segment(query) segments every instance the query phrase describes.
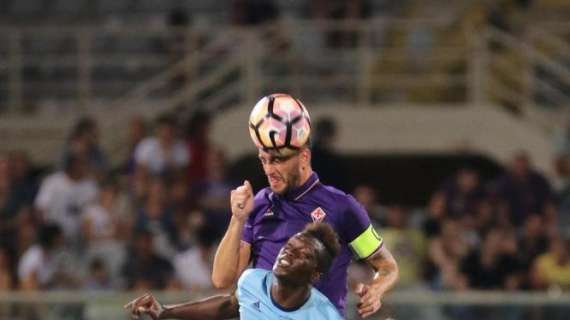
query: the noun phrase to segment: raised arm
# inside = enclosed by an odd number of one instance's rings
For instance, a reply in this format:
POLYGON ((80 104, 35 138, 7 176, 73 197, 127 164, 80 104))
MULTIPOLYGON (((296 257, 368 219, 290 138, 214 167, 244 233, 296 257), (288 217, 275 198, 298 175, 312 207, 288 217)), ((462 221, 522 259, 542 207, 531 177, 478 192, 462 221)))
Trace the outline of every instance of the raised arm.
POLYGON ((358 311, 361 317, 365 318, 376 312, 381 306, 381 300, 387 292, 394 287, 399 278, 399 270, 396 261, 388 249, 384 245, 375 253, 366 260, 366 261, 375 271, 374 277, 371 283, 362 285, 357 289, 357 293, 360 297, 360 301, 358 305, 358 311))
POLYGON ((228 295, 222 295, 210 297, 199 301, 185 303, 173 305, 161 305, 155 297, 150 294, 146 294, 123 306, 130 311, 132 317, 136 319, 144 314, 149 315, 153 320, 164 319, 183 319, 187 320, 202 319, 228 319, 237 317, 239 314, 239 305, 235 293, 228 295))
POLYGON ((249 263, 250 255, 250 244, 241 240, 242 235, 246 221, 253 209, 254 199, 252 188, 249 182, 245 181, 243 185, 231 191, 231 195, 230 199, 232 214, 231 220, 227 230, 219 245, 214 259, 212 275, 212 280, 214 287, 221 289, 232 287, 249 263))

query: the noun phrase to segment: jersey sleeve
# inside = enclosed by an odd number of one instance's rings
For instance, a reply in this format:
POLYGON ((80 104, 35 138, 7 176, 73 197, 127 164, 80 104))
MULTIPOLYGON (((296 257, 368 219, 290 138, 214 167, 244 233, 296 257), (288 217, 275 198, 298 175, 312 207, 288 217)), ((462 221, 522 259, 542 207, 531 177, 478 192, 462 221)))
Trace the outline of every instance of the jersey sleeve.
POLYGON ((348 243, 356 258, 361 259, 366 259, 380 248, 383 243, 383 239, 378 234, 372 225, 369 218, 368 214, 362 205, 355 200, 352 196, 347 196, 347 205, 344 214, 343 232, 344 240, 348 243))
POLYGON ((244 227, 242 234, 242 241, 244 241, 250 244, 253 242, 253 222, 252 224, 253 219, 251 215, 247 220, 244 227))
POLYGON ((246 269, 239 278, 237 284, 237 290, 239 291, 248 281, 248 279, 254 277, 254 270, 256 269, 246 269))
POLYGON ((240 304, 246 301, 249 296, 258 296, 260 300, 263 296, 263 292, 259 291, 262 286, 257 284, 260 282, 269 271, 260 269, 251 268, 245 270, 239 278, 237 283, 236 292, 236 296, 240 302, 240 304))

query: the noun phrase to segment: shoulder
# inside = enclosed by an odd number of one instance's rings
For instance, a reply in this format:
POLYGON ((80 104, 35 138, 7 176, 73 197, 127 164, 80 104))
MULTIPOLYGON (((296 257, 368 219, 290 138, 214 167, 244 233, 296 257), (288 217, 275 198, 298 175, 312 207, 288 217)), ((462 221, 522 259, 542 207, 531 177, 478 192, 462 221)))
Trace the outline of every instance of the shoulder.
POLYGON ((238 287, 242 286, 246 284, 251 283, 251 281, 255 281, 264 278, 268 273, 269 275, 270 271, 262 269, 255 268, 251 268, 246 270, 245 270, 240 277, 238 281, 238 287))
POLYGON ((315 196, 319 197, 326 198, 338 205, 342 206, 341 208, 349 209, 355 207, 361 207, 357 200, 351 195, 333 186, 328 185, 320 184, 316 191, 315 196))
POLYGON ((31 247, 23 253, 21 260, 26 260, 33 259, 33 260, 41 258, 42 254, 42 250, 38 245, 34 245, 31 247))
POLYGON ((269 187, 265 187, 257 192, 254 198, 254 201, 257 203, 269 203, 269 197, 271 193, 271 191, 269 187))
POLYGON ((31 247, 26 251, 25 251, 20 260, 18 266, 18 271, 21 277, 23 273, 31 272, 33 268, 34 269, 38 267, 42 264, 42 255, 43 257, 42 251, 39 246, 35 245, 31 247))
POLYGON ((149 153, 155 152, 159 149, 159 144, 157 138, 153 137, 147 137, 138 143, 135 149, 135 156, 139 156, 139 157, 147 155, 149 153))
POLYGON ((363 206, 351 195, 332 186, 321 184, 316 191, 313 196, 317 202, 328 204, 334 207, 334 211, 344 220, 351 217, 355 217, 364 219, 368 217, 368 214, 363 206))
POLYGON ((244 271, 238 280, 237 285, 237 289, 236 293, 239 299, 243 299, 245 296, 249 296, 254 295, 260 298, 264 296, 265 290, 264 291, 265 282, 264 280, 269 273, 270 275, 270 271, 262 269, 251 268, 244 271))
POLYGON ((311 297, 313 303, 318 309, 318 313, 324 317, 322 318, 329 319, 343 319, 338 310, 335 306, 325 295, 315 288, 312 288, 311 297))
POLYGON ((137 148, 144 149, 150 148, 154 148, 158 146, 158 139, 155 137, 147 137, 140 141, 138 145, 137 144, 137 148))
POLYGON ((45 177, 42 182, 42 185, 46 185, 61 184, 65 183, 67 180, 64 173, 59 171, 50 174, 45 177))

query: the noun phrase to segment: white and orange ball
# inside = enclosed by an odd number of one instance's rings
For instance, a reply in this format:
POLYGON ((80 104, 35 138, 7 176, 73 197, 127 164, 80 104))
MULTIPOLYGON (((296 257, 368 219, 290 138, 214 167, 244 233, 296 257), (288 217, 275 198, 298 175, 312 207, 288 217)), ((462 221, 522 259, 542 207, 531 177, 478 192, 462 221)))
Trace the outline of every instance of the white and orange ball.
POLYGON ((249 122, 249 131, 252 139, 257 148, 270 152, 276 152, 284 156, 291 155, 308 143, 310 135, 311 126, 309 113, 303 104, 297 99, 287 94, 274 94, 264 97, 256 103, 250 115, 249 122))

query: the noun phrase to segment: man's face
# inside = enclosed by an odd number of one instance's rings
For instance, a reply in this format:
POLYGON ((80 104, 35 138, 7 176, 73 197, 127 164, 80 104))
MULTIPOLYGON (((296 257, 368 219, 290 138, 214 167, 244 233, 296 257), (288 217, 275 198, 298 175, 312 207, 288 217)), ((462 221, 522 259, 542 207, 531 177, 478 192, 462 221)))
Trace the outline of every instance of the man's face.
POLYGON ((166 124, 161 124, 157 129, 157 136, 160 141, 163 145, 171 145, 173 142, 175 138, 175 129, 172 125, 166 124))
POLYGON ((271 190, 276 193, 280 194, 284 194, 288 191, 301 185, 301 171, 303 152, 307 151, 301 151, 291 156, 284 157, 274 153, 270 153, 260 150, 258 156, 263 167, 264 172, 267 177, 271 190))
POLYGON ((312 283, 318 273, 317 251, 312 239, 301 235, 297 234, 288 241, 280 251, 273 266, 273 274, 280 280, 292 285, 300 286, 312 283))

